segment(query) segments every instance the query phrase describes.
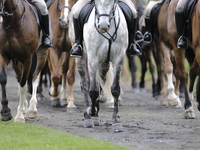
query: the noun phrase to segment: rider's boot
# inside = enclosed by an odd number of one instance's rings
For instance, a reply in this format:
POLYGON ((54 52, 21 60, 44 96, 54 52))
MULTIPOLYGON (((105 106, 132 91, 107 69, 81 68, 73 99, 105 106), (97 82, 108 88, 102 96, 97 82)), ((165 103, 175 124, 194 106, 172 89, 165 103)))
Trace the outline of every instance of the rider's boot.
POLYGON ((42 27, 43 31, 42 29, 43 33, 42 42, 42 46, 45 48, 52 47, 53 46, 51 42, 51 40, 49 36, 49 14, 45 15, 42 15, 42 27))
POLYGON ((128 53, 131 57, 132 56, 142 55, 139 44, 135 42, 135 37, 136 33, 135 35, 137 28, 137 20, 138 22, 137 18, 133 18, 135 19, 132 19, 131 24, 132 25, 128 27, 129 33, 129 44, 128 53))
POLYGON ((144 41, 142 42, 148 43, 148 44, 152 42, 151 28, 151 23, 150 19, 145 18, 146 31, 144 35, 144 41))
POLYGON ((76 42, 74 46, 72 47, 70 56, 77 57, 81 57, 83 54, 82 44, 83 32, 84 31, 80 30, 79 25, 79 20, 75 18, 73 18, 74 28, 75 38, 75 42, 76 42))
POLYGON ((187 38, 183 35, 184 31, 183 32, 184 28, 184 25, 185 21, 184 16, 184 12, 179 12, 175 11, 175 19, 176 27, 179 39, 178 38, 177 47, 179 48, 186 49, 188 47, 187 38))

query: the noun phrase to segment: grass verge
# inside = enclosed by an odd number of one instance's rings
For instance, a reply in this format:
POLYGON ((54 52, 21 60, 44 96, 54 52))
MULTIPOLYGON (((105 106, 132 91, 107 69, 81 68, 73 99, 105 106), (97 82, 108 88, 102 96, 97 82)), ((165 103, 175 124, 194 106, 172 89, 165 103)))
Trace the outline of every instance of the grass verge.
POLYGON ((110 149, 119 150, 124 150, 128 148, 126 148, 117 146, 113 144, 94 139, 84 138, 77 137, 67 133, 50 129, 45 127, 33 125, 22 123, 14 123, 13 120, 6 122, 0 122, 0 149, 5 150, 46 150, 50 149, 57 150, 91 150, 89 149, 98 150, 112 150, 110 149))

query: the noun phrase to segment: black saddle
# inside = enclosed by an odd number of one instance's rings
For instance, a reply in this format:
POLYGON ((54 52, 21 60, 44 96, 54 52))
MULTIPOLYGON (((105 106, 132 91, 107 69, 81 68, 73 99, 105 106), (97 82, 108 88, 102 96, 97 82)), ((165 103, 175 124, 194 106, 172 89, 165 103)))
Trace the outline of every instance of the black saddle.
POLYGON ((79 15, 79 28, 83 28, 83 25, 87 22, 90 15, 95 5, 93 0, 92 2, 91 0, 91 2, 85 5, 82 9, 79 15))
POLYGON ((182 32, 185 32, 182 34, 187 34, 184 36, 187 36, 192 42, 192 32, 189 26, 191 21, 191 16, 193 12, 195 6, 198 0, 187 0, 187 1, 184 8, 184 16, 185 20, 184 29, 186 29, 182 32))
POLYGON ((151 28, 151 33, 153 37, 154 33, 158 36, 159 36, 158 26, 157 22, 158 16, 158 14, 162 5, 163 5, 166 0, 164 0, 161 2, 156 4, 152 9, 150 14, 151 26, 150 24, 151 28))
POLYGON ((49 8, 54 1, 55 0, 45 0, 45 2, 47 6, 48 10, 49 8))

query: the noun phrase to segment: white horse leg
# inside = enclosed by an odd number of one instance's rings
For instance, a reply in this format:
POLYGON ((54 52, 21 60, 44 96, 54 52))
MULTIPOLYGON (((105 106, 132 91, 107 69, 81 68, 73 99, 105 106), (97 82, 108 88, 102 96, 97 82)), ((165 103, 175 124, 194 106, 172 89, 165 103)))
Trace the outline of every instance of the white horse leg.
POLYGON ((171 73, 169 74, 167 74, 168 82, 168 93, 169 91, 167 98, 169 105, 172 106, 181 107, 181 103, 179 97, 178 98, 174 91, 174 85, 172 79, 172 75, 174 74, 171 73))
POLYGON ((23 87, 22 87, 19 85, 18 87, 20 96, 19 103, 17 111, 17 114, 15 118, 14 117, 14 122, 25 122, 25 120, 24 116, 25 114, 26 116, 28 103, 25 96, 26 90, 26 85, 23 87))
POLYGON ((62 83, 60 91, 60 99, 62 103, 62 104, 67 105, 67 91, 66 78, 66 74, 62 73, 62 83))
POLYGON ((37 112, 37 107, 36 109, 37 101, 37 96, 36 98, 37 94, 37 89, 39 82, 40 77, 40 73, 39 73, 35 81, 33 81, 32 86, 33 84, 32 95, 30 102, 30 105, 28 111, 28 117, 32 119, 36 118, 37 112))

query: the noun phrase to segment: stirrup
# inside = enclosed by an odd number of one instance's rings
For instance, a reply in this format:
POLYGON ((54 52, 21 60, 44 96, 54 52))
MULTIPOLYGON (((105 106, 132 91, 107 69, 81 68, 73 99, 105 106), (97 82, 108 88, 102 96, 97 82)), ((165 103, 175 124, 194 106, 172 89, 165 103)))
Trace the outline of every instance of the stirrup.
POLYGON ((74 49, 74 47, 78 46, 80 47, 82 52, 83 52, 83 49, 81 45, 80 44, 78 45, 76 42, 71 49, 70 54, 70 56, 80 58, 83 56, 77 55, 73 55, 72 53, 74 49))
POLYGON ((144 37, 142 33, 138 30, 137 30, 135 34, 135 43, 139 43, 144 41, 144 37), (136 37, 137 34, 141 34, 139 35, 143 38, 136 40, 137 35, 136 37))
POLYGON ((180 49, 187 49, 188 47, 188 45, 187 38, 183 36, 180 36, 177 43, 177 48, 180 49), (186 43, 185 47, 183 47, 181 48, 178 44, 182 38, 183 39, 184 39, 186 43))
POLYGON ((149 34, 150 40, 151 41, 146 41, 144 37, 143 43, 144 42, 148 44, 150 44, 152 41, 152 37, 151 33, 146 31, 144 35, 145 38, 145 35, 149 34))

